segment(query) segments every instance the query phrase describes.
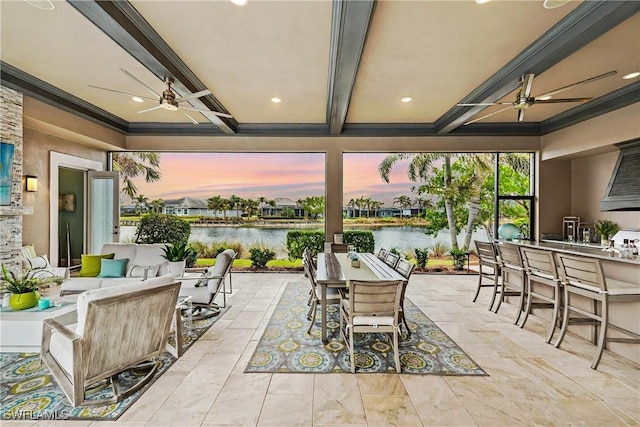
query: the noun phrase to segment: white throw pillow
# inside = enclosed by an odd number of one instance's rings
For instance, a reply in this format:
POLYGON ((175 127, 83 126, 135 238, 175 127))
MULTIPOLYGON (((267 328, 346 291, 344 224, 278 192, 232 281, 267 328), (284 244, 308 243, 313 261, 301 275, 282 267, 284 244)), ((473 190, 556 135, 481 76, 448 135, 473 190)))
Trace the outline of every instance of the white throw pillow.
POLYGON ((32 258, 28 258, 27 261, 28 264, 30 269, 39 269, 50 268, 51 266, 48 260, 47 255, 42 255, 44 256, 40 256, 32 258))

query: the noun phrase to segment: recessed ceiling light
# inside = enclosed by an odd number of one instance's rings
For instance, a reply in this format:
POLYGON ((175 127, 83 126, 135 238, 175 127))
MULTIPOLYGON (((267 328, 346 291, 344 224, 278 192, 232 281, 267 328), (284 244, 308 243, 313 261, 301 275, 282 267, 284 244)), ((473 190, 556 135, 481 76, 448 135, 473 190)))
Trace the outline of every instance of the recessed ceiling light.
POLYGON ((626 80, 627 79, 632 79, 640 76, 640 71, 636 71, 628 74, 622 77, 622 78, 626 80))
POLYGON ((411 97, 403 97, 402 99, 401 97, 401 102, 406 103, 413 101, 411 97))
POLYGON ((548 100, 552 98, 553 97, 549 95, 547 96, 537 97, 536 100, 541 100, 543 101, 548 100))
POLYGON ((245 6, 248 2, 248 0, 230 0, 234 5, 239 6, 245 6))
POLYGON ((281 99, 277 97, 273 97, 272 99, 271 97, 271 102, 276 103, 281 103, 282 101, 281 99))
POLYGON ((484 4, 489 2, 491 0, 476 0, 474 1, 478 4, 484 4))
POLYGON ((131 99, 136 102, 139 102, 140 103, 145 101, 141 98, 137 96, 133 96, 131 99))
POLYGON ((568 3, 569 3, 570 0, 544 0, 543 7, 547 9, 554 9, 563 6, 568 3))
POLYGON ((55 6, 51 0, 25 0, 27 3, 39 9, 44 10, 54 10, 55 6))

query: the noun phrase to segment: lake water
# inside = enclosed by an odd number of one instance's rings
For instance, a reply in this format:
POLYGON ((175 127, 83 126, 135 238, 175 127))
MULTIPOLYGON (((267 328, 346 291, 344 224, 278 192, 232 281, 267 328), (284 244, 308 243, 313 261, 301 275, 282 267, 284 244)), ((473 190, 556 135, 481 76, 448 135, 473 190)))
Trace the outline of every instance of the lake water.
MULTIPOLYGON (((189 241, 201 241, 207 243, 225 241, 240 241, 246 250, 254 245, 264 245, 274 250, 279 258, 287 258, 286 243, 286 238, 289 228, 230 227, 192 227, 189 241)), ((450 246, 450 242, 448 232, 440 232, 437 237, 427 236, 424 232, 423 227, 407 226, 381 226, 379 227, 365 227, 345 228, 345 230, 367 230, 373 232, 376 250, 382 247, 399 249, 402 253, 411 252, 416 248, 432 247, 436 242, 450 246)), ((132 241, 135 235, 135 226, 122 226, 121 231, 121 242, 132 241)), ((486 234, 482 229, 474 232, 473 239, 488 240, 486 234)), ((463 236, 459 234, 458 243, 462 243, 463 236)))

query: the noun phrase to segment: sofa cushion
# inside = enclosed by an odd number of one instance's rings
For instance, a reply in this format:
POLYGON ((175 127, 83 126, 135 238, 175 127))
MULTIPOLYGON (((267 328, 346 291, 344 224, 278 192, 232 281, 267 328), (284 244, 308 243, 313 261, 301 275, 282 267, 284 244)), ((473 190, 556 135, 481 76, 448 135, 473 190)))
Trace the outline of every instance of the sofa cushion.
MULTIPOLYGON (((136 253, 135 258, 132 263, 129 264, 128 276, 134 277, 134 275, 138 275, 143 278, 143 274, 140 274, 141 270, 136 266, 157 266, 158 268, 154 271, 150 270, 147 276, 148 277, 162 276, 168 273, 167 264, 168 264, 167 260, 163 258, 163 249, 165 244, 160 243, 156 244, 141 244, 136 246, 136 253)), ((141 272, 144 273, 144 267, 141 272)))
POLYGON ((42 256, 40 256, 29 258, 27 260, 28 268, 31 269, 45 269, 51 267, 46 254, 42 256))
MULTIPOLYGON (((140 290, 149 289, 166 285, 175 282, 175 278, 168 276, 164 276, 144 281, 139 281, 118 286, 112 286, 91 290, 84 292, 78 296, 77 305, 77 319, 78 325, 75 332, 79 335, 83 335, 88 306, 91 301, 134 292, 140 290)), ((117 279, 107 279, 110 280, 119 280, 117 279)))
POLYGON ((102 259, 100 273, 97 277, 104 278, 120 278, 124 277, 128 261, 127 257, 123 259, 116 259, 112 260, 108 259, 102 259))
POLYGON ((114 253, 109 253, 107 254, 97 255, 81 254, 81 269, 79 275, 81 277, 96 277, 99 275, 101 266, 101 259, 113 259, 115 255, 114 253))
POLYGON ((123 259, 127 258, 129 260, 126 266, 125 272, 129 272, 133 265, 137 250, 137 244, 133 243, 105 243, 102 248, 101 251, 102 254, 113 253, 115 254, 114 259, 123 259))
MULTIPOLYGON (((73 371, 72 341, 63 336, 59 331, 53 330, 50 341, 50 352, 63 370, 66 371, 69 376, 72 377, 73 371)), ((77 330, 77 324, 66 325, 66 327, 74 332, 77 330)))
POLYGON ((37 256, 34 245, 32 244, 28 244, 30 245, 26 245, 22 246, 21 251, 22 260, 23 264, 23 269, 27 269, 31 268, 27 260, 31 258, 35 258, 37 256))
MULTIPOLYGON (((60 294, 63 295, 71 293, 77 293, 89 290, 95 289, 99 289, 104 279, 96 277, 73 277, 68 280, 64 281, 62 285, 60 294)), ((107 279, 110 280, 118 280, 116 279, 107 279)))

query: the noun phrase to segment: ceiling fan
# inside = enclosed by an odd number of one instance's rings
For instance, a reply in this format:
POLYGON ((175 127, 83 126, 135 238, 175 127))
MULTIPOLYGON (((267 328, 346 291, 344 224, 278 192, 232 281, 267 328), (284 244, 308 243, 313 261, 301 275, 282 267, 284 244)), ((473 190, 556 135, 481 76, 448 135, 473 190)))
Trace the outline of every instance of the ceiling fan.
POLYGON ((615 75, 618 71, 611 71, 554 90, 535 97, 531 97, 531 92, 534 78, 534 74, 524 74, 521 79, 518 85, 519 89, 514 102, 498 102, 476 103, 460 103, 455 105, 466 107, 501 105, 510 105, 507 107, 475 119, 464 123, 463 125, 468 125, 505 111, 512 108, 517 110, 517 121, 520 122, 524 120, 524 114, 526 109, 536 104, 547 104, 591 101, 592 97, 572 98, 563 98, 551 99, 552 96, 580 85, 590 83, 600 79, 615 75))
POLYGON ((171 111, 177 111, 181 113, 189 119, 195 125, 200 124, 195 119, 184 110, 194 111, 202 113, 207 113, 226 118, 232 118, 232 115, 224 113, 199 109, 189 106, 180 105, 179 103, 202 97, 211 94, 211 90, 205 90, 190 94, 182 97, 178 97, 172 88, 174 81, 172 78, 166 77, 164 81, 168 88, 160 94, 151 88, 126 70, 121 68, 122 72, 145 87, 149 91, 157 98, 152 98, 129 93, 117 90, 91 85, 87 86, 112 92, 131 97, 136 97, 142 100, 153 101, 158 101, 160 105, 139 111, 137 113, 143 113, 155 110, 160 108, 171 111))

